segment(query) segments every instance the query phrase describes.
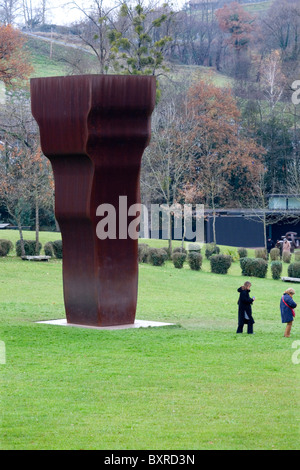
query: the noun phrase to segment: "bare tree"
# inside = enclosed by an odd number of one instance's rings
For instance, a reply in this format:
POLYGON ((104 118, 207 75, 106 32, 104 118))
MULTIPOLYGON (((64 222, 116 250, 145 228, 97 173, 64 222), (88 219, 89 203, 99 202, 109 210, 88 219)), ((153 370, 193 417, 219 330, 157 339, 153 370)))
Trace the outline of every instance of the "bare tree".
POLYGON ((32 29, 36 26, 40 24, 45 24, 46 20, 46 14, 49 8, 48 5, 48 0, 39 0, 39 3, 36 3, 31 0, 22 0, 22 10, 25 23, 26 27, 32 29))
POLYGON ((108 30, 112 23, 112 18, 114 10, 120 5, 116 4, 111 7, 104 7, 104 0, 93 0, 90 7, 88 9, 85 4, 80 4, 78 0, 74 0, 68 4, 78 10, 83 14, 84 20, 76 24, 77 33, 86 46, 94 53, 97 59, 99 67, 100 74, 107 73, 109 67, 111 56, 111 50, 107 35, 108 30))
POLYGON ((0 3, 0 18, 4 25, 13 24, 21 8, 21 5, 20 0, 1 0, 0 3))
POLYGON ((39 144, 37 125, 32 116, 30 109, 30 104, 26 92, 14 92, 8 99, 5 108, 1 108, 0 117, 0 136, 1 140, 0 163, 1 182, 0 195, 12 221, 18 226, 20 235, 22 255, 24 255, 24 247, 22 229, 25 219, 25 215, 29 216, 34 210, 35 216, 37 247, 39 235, 39 212, 41 207, 51 207, 53 199, 53 188, 52 173, 49 162, 42 154, 39 144))
POLYGON ((183 197, 181 191, 184 183, 189 173, 189 165, 188 163, 194 143, 189 137, 190 123, 188 119, 188 111, 186 103, 182 98, 179 103, 178 96, 176 99, 176 94, 167 93, 157 107, 154 112, 152 123, 152 138, 151 143, 144 153, 141 180, 142 193, 150 198, 151 203, 157 203, 167 205, 168 226, 169 230, 168 236, 169 250, 172 251, 172 216, 176 216, 176 206, 183 197))
POLYGON ((270 114, 271 115, 274 113, 276 106, 280 101, 283 95, 286 84, 287 81, 282 69, 282 63, 279 50, 274 50, 262 61, 260 69, 260 78, 261 86, 264 97, 267 101, 269 106, 270 114))
POLYGON ((299 57, 300 49, 299 37, 300 29, 300 6, 298 0, 275 0, 270 7, 262 22, 264 30, 264 35, 269 47, 273 49, 280 49, 283 59, 292 58, 296 59, 299 57))

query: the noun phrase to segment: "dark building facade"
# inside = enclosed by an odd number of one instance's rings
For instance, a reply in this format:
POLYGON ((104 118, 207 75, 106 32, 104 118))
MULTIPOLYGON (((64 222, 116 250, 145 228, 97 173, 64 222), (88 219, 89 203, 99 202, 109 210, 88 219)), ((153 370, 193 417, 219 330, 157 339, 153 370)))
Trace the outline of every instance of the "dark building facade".
MULTIPOLYGON (((238 247, 253 248, 263 247, 265 243, 264 230, 264 213, 266 217, 266 237, 272 239, 275 243, 283 238, 287 232, 293 232, 300 236, 300 210, 279 210, 256 211, 242 210, 238 211, 234 210, 224 210, 216 211, 215 223, 216 241, 217 245, 225 245, 238 247)), ((210 243, 214 241, 213 232, 213 214, 208 210, 205 219, 205 242, 210 243)))
MULTIPOLYGON (((260 247, 264 246, 264 230, 263 223, 260 217, 254 214, 250 215, 241 211, 227 212, 223 210, 218 212, 215 219, 216 243, 219 245, 224 245, 249 248, 256 247, 260 247)), ((205 228, 205 239, 206 243, 210 243, 214 241, 213 232, 213 215, 210 213, 206 215, 205 228)))

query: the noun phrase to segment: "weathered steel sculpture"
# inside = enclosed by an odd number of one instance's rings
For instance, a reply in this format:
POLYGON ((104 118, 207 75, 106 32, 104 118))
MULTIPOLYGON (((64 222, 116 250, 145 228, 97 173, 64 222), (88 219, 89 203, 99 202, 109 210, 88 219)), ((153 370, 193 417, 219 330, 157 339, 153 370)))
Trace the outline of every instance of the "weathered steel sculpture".
MULTIPOLYGON (((127 196, 127 207, 140 202, 140 186, 139 179, 142 154, 150 139, 150 120, 155 102, 155 78, 148 76, 83 75, 79 76, 40 78, 31 80, 32 113, 39 125, 42 150, 51 162, 55 181, 55 214, 61 230, 63 245, 63 278, 66 315, 68 323, 96 326, 134 324, 137 299, 138 269, 138 240, 126 236, 118 237, 119 228, 117 219, 116 238, 99 239, 95 231, 100 218, 95 213, 101 204, 111 204, 119 214, 119 196, 127 196)), ((127 217, 129 223, 135 217, 127 217)))

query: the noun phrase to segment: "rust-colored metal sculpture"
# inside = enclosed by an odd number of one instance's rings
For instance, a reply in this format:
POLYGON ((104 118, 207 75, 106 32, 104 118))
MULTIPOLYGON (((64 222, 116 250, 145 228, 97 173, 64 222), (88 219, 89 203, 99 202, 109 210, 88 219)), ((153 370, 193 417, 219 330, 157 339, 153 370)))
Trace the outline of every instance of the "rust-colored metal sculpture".
MULTIPOLYGON (((51 162, 55 181, 55 213, 61 230, 63 245, 63 278, 66 315, 68 323, 96 326, 134 324, 137 299, 138 271, 138 240, 119 235, 119 225, 117 216, 116 238, 99 239, 95 231, 100 220, 95 213, 101 204, 109 204, 115 208, 118 215, 120 196, 127 196, 127 207, 140 202, 140 186, 139 179, 142 154, 150 139, 150 120, 155 102, 155 77, 144 76, 84 75, 79 76, 40 78, 31 80, 32 113, 39 125, 42 150, 51 162)), ((135 218, 128 216, 128 224, 135 218)))

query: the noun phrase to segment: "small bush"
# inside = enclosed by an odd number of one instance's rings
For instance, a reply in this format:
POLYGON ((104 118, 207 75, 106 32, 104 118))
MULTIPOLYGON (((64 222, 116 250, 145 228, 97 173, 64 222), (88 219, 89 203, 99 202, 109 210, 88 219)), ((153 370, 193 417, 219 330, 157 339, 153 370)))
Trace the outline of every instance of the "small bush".
POLYGON ((240 264, 243 276, 253 276, 253 260, 252 258, 244 257, 240 259, 240 264))
POLYGON ((197 271, 201 269, 202 263, 202 256, 199 252, 191 251, 190 250, 188 257, 188 262, 191 269, 197 271))
POLYGON ((148 255, 148 262, 152 264, 154 266, 162 266, 165 262, 167 258, 167 254, 165 250, 161 249, 153 248, 149 248, 148 255))
POLYGON ((210 259, 211 256, 220 253, 220 249, 216 244, 212 243, 211 244, 207 244, 205 250, 205 255, 207 259, 210 259))
POLYGON ((263 278, 266 276, 268 265, 267 261, 261 258, 241 258, 240 260, 240 264, 242 271, 242 275, 247 276, 251 276, 263 278))
POLYGON ((256 258, 254 259, 253 260, 253 268, 252 266, 253 272, 253 276, 260 278, 265 278, 267 273, 268 268, 268 264, 267 261, 262 258, 256 258))
POLYGON ((10 240, 0 239, 0 256, 2 257, 7 256, 11 249, 13 249, 13 245, 11 241, 10 240))
POLYGON ((266 260, 268 259, 268 255, 266 249, 262 248, 259 248, 255 250, 255 258, 260 258, 266 260))
POLYGON ((279 261, 276 260, 271 262, 271 266, 272 278, 276 280, 280 279, 281 278, 282 268, 282 263, 279 261))
POLYGON ((182 253, 187 254, 187 250, 183 247, 177 247, 173 249, 173 254, 176 253, 182 253))
POLYGON ((148 259, 149 245, 141 243, 142 244, 138 244, 138 261, 141 263, 147 263, 148 259))
POLYGON ((44 252, 46 256, 49 256, 54 257, 53 246, 52 242, 47 242, 44 246, 44 252))
POLYGON ((295 251, 295 262, 300 262, 300 251, 295 251))
POLYGON ((232 260, 232 261, 236 261, 238 258, 238 254, 236 249, 234 248, 227 248, 225 252, 223 253, 230 256, 231 256, 232 260))
POLYGON ((172 259, 173 263, 175 268, 181 269, 182 268, 184 263, 186 259, 186 255, 185 253, 177 252, 173 252, 172 259))
POLYGON ((244 248, 240 247, 242 248, 238 248, 238 254, 240 259, 242 258, 246 258, 248 254, 247 250, 248 249, 244 248))
POLYGON ((284 263, 290 263, 291 259, 291 253, 287 251, 283 251, 282 255, 282 259, 284 263))
POLYGON ((201 246, 199 244, 195 243, 191 244, 189 244, 188 246, 188 250, 189 254, 190 252, 194 252, 201 253, 201 246))
POLYGON ((63 258, 63 251, 62 244, 62 240, 57 240, 53 242, 52 241, 53 251, 56 258, 61 259, 63 258))
POLYGON ((210 260, 211 268, 211 272, 219 274, 227 274, 229 268, 230 268, 232 261, 232 259, 230 255, 218 254, 214 254, 216 255, 211 255, 210 260))
POLYGON ((270 257, 272 261, 276 261, 279 260, 280 256, 280 250, 277 248, 272 248, 270 251, 270 257))
POLYGON ((288 269, 288 276, 291 277, 296 278, 300 278, 300 262, 297 262, 289 264, 288 269))
POLYGON ((171 259, 172 257, 172 251, 170 251, 169 247, 162 247, 161 249, 165 251, 167 255, 167 259, 171 259))
MULTIPOLYGON (((32 256, 39 255, 42 247, 41 243, 39 241, 39 249, 37 254, 36 251, 36 241, 34 240, 24 240, 24 245, 25 255, 28 256, 32 256)), ((22 256, 21 249, 21 242, 19 239, 16 243, 16 252, 17 256, 21 257, 22 256)))

